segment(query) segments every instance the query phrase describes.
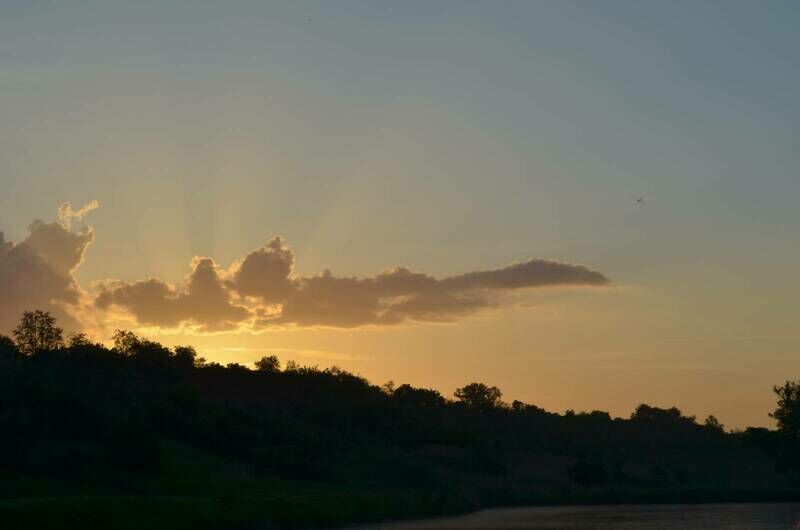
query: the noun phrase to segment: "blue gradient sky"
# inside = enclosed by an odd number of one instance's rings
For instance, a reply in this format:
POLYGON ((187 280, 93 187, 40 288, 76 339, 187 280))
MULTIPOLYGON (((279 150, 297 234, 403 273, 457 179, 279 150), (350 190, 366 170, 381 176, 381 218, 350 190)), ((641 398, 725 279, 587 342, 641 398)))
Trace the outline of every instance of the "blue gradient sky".
POLYGON ((639 401, 680 406, 691 414, 716 413, 727 425, 768 424, 772 385, 799 373, 796 273, 800 264, 799 164, 800 4, 791 1, 421 2, 66 2, 0 1, 0 229, 12 240, 21 240, 32 218, 51 219, 59 202, 99 200, 102 207, 90 215, 97 237, 76 277, 85 285, 102 278, 132 280, 152 276, 179 283, 195 254, 228 264, 277 233, 285 236, 298 256, 297 271, 314 274, 326 266, 343 275, 367 275, 398 264, 440 275, 494 267, 533 256, 584 263, 610 276, 616 287, 603 293, 555 292, 537 295, 528 308, 443 326, 358 330, 313 330, 191 338, 213 357, 251 361, 264 349, 279 349, 303 362, 327 364, 330 358, 377 381, 393 378, 450 392, 458 384, 480 377, 518 398, 558 410, 600 408, 626 416, 639 401))

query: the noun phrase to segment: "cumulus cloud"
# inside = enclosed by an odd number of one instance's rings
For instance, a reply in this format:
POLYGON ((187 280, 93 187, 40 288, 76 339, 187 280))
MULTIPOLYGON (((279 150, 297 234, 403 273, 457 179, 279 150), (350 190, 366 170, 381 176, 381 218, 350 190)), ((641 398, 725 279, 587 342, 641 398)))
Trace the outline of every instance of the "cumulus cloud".
POLYGON ((82 263, 86 250, 94 240, 94 232, 89 226, 76 233, 60 222, 47 223, 39 219, 30 223, 28 236, 18 244, 6 240, 4 234, 0 232, 0 331, 7 332, 15 326, 23 310, 42 309, 52 311, 67 329, 77 329, 81 327, 75 317, 85 295, 73 277, 73 273, 82 263))
POLYGON ((231 287, 241 295, 258 298, 262 302, 268 304, 284 302, 292 288, 291 276, 293 272, 295 260, 294 254, 280 237, 274 237, 262 248, 257 249, 249 253, 241 260, 231 267, 231 287))
POLYGON ((98 206, 95 200, 76 211, 67 202, 58 209, 58 222, 34 221, 29 228, 29 235, 17 245, 0 236, 0 330, 8 332, 24 309, 50 309, 70 327, 80 327, 80 322, 132 322, 134 326, 208 332, 240 329, 253 331, 279 327, 303 327, 322 326, 344 328, 452 321, 508 303, 508 293, 544 287, 571 286, 603 286, 609 281, 603 274, 582 265, 539 259, 534 259, 491 270, 480 270, 439 278, 403 267, 394 267, 370 277, 336 276, 328 269, 317 275, 301 276, 295 270, 296 255, 282 238, 276 236, 224 269, 208 257, 192 258, 189 274, 176 286, 156 277, 134 282, 111 280, 99 281, 88 293, 78 285, 73 276, 94 239, 94 232, 89 226, 75 232, 70 225, 98 206))
POLYGON ((130 313, 140 325, 173 328, 186 324, 200 331, 220 331, 233 329, 241 322, 248 320, 251 315, 250 309, 234 303, 230 292, 224 284, 221 271, 211 258, 194 257, 191 266, 192 270, 186 280, 185 287, 177 288, 155 278, 132 283, 115 281, 101 282, 98 286, 99 293, 96 299, 96 306, 102 310, 121 309, 130 313))
POLYGON ((380 298, 371 279, 336 277, 327 270, 320 275, 304 278, 297 278, 279 314, 271 319, 263 319, 259 324, 266 325, 289 324, 305 326, 355 327, 370 324, 386 324, 390 323, 382 318, 380 298))
POLYGON ((210 258, 195 258, 192 271, 183 287, 174 287, 156 279, 132 283, 108 282, 101 285, 96 304, 102 309, 114 308, 130 313, 142 325, 168 327, 196 324, 201 331, 240 328, 255 330, 279 326, 352 328, 371 325, 393 325, 409 322, 442 322, 455 320, 501 304, 505 292, 548 286, 600 286, 609 282, 604 275, 585 266, 540 259, 533 259, 496 269, 469 272, 440 279, 402 267, 396 267, 367 278, 335 276, 329 269, 312 276, 299 276, 294 272, 295 255, 282 238, 276 236, 264 246, 249 253, 225 270, 220 269, 210 258))

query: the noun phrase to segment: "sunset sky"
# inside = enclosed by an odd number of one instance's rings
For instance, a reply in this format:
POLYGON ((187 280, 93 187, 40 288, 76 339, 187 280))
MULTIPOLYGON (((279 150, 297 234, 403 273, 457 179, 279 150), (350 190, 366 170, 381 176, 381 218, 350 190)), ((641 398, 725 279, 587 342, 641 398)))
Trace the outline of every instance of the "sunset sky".
POLYGON ((726 426, 771 425, 772 385, 800 376, 799 273, 800 124, 800 4, 794 1, 418 2, 202 2, 54 2, 0 1, 0 283, 0 333, 9 334, 23 309, 51 309, 69 331, 83 330, 101 341, 123 326, 170 345, 191 343, 210 361, 249 363, 268 353, 303 364, 340 366, 370 379, 437 388, 446 396, 463 383, 480 381, 502 388, 505 400, 519 399, 555 411, 601 409, 626 418, 638 403, 678 407, 701 418, 713 412, 726 426))

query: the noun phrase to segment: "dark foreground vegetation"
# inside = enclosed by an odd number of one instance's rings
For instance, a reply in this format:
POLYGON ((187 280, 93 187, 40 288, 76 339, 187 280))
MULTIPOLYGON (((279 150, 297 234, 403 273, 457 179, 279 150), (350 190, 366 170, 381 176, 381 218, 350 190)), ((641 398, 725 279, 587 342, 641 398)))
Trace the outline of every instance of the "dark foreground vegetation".
POLYGON ((612 418, 604 412, 554 414, 523 402, 502 403, 500 390, 474 382, 457 390, 452 401, 433 390, 388 384, 379 387, 343 370, 280 365, 278 358, 267 356, 252 369, 236 364, 225 366, 200 360, 191 347, 167 348, 128 332, 117 332, 112 349, 92 342, 81 334, 65 340, 48 313, 26 313, 12 338, 0 336, 0 522, 3 529, 210 529, 305 528, 459 512, 492 505, 563 503, 759 501, 800 500, 798 466, 800 422, 800 388, 792 382, 778 388, 777 430, 755 429, 728 433, 712 416, 701 424, 679 411, 640 405, 629 419, 612 418))

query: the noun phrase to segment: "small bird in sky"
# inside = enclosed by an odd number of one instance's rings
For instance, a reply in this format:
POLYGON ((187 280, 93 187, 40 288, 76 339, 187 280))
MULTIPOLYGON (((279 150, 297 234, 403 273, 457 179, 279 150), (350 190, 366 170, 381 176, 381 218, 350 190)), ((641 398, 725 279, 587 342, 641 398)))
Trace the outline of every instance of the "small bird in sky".
POLYGON ((640 196, 638 197, 635 198, 636 203, 640 204, 644 203, 644 197, 640 196))

